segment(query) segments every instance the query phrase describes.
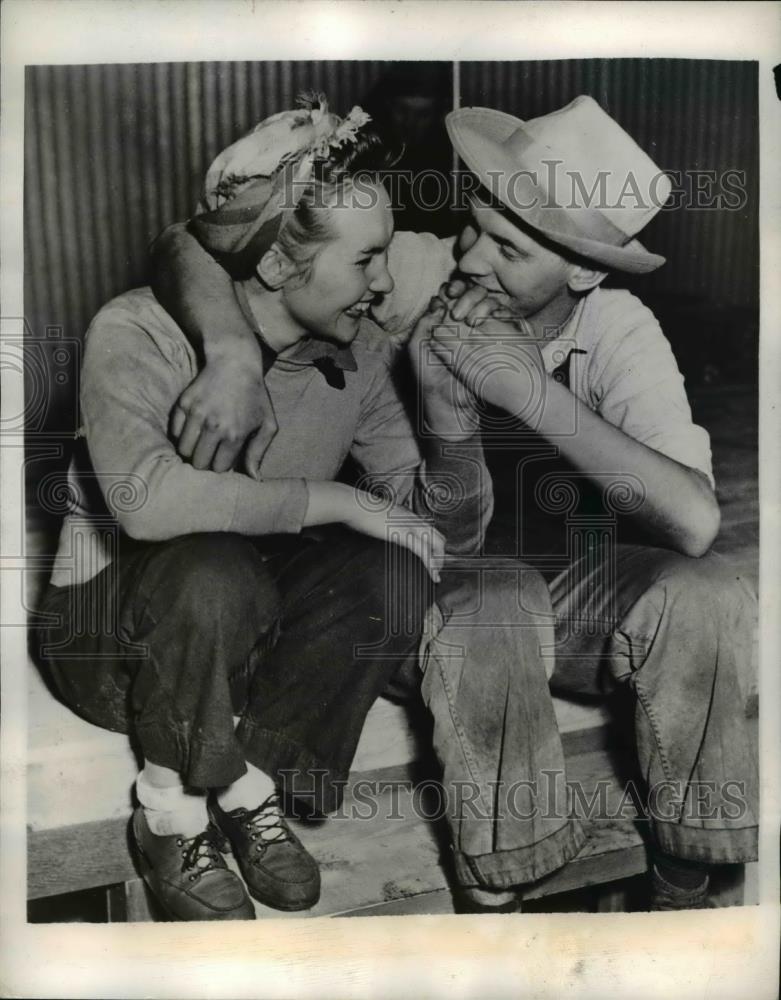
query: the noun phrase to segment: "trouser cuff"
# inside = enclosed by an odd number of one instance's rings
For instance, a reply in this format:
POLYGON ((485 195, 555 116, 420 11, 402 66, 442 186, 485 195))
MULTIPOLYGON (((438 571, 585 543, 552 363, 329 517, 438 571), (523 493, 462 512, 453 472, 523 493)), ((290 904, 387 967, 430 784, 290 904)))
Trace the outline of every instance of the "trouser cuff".
POLYGON ((240 724, 237 733, 244 746, 246 760, 276 780, 279 784, 284 795, 306 804, 316 813, 323 815, 334 812, 340 807, 349 775, 349 766, 324 761, 315 756, 309 749, 285 735, 256 727, 246 716, 240 724))
POLYGON ((171 726, 163 727, 157 722, 149 725, 137 724, 136 734, 144 759, 178 772, 183 784, 190 788, 207 789, 229 785, 246 772, 246 764, 243 751, 233 735, 225 743, 218 743, 213 740, 201 740, 190 736, 181 729, 171 726))
POLYGON ((686 826, 657 820, 653 825, 653 835, 656 843, 661 850, 675 857, 710 864, 736 864, 756 861, 758 857, 758 826, 716 829, 686 826))
POLYGON ((537 881, 566 864, 581 850, 587 839, 584 829, 578 820, 572 819, 540 841, 521 847, 479 855, 469 855, 454 849, 454 858, 457 878, 462 887, 476 887, 502 889, 537 881))

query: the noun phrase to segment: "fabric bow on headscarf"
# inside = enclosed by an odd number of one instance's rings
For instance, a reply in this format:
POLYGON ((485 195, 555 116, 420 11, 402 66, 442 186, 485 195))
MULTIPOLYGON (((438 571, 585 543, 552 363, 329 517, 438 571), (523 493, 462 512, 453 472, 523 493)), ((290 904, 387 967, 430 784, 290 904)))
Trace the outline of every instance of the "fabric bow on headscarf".
POLYGON ((261 122, 249 133, 220 153, 208 169, 197 214, 190 222, 190 229, 202 245, 213 254, 255 264, 275 240, 287 214, 292 213, 305 186, 310 179, 315 161, 327 157, 331 149, 355 141, 358 130, 370 121, 370 116, 356 105, 344 120, 329 111, 324 95, 306 95, 299 98, 300 108, 275 114, 261 122))

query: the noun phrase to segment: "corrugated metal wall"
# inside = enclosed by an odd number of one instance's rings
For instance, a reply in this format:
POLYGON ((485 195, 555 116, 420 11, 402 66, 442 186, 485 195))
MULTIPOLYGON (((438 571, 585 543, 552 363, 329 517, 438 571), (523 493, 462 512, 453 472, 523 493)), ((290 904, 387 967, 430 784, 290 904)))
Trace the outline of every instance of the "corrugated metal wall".
MULTIPOLYGON (((46 326, 61 326, 65 337, 81 337, 92 316, 106 299, 145 280, 147 244, 166 224, 192 213, 205 169, 215 154, 263 117, 292 105, 300 90, 325 90, 334 108, 342 113, 364 96, 385 68, 382 62, 214 63, 28 67, 26 83, 25 189, 25 312, 34 336, 43 337, 46 326)), ((580 93, 592 93, 666 170, 743 168, 748 173, 750 202, 744 212, 667 212, 647 230, 647 244, 667 255, 671 263, 650 280, 660 289, 703 295, 741 305, 757 304, 757 152, 756 65, 668 60, 574 60, 557 62, 461 64, 461 104, 485 104, 527 117, 553 110, 580 93)))
POLYGON ((145 282, 147 245, 165 225, 192 214, 206 169, 216 154, 262 118, 293 105, 296 95, 306 89, 323 90, 337 110, 347 110, 369 87, 382 70, 382 63, 269 63, 30 66, 27 72, 25 164, 26 286, 27 316, 36 332, 49 323, 63 326, 68 336, 79 335, 102 303, 130 286, 145 282))
POLYGON ((643 243, 669 258, 667 266, 643 280, 642 288, 705 297, 731 305, 756 307, 758 292, 758 84, 757 63, 666 59, 599 59, 526 62, 460 63, 461 104, 493 107, 528 119, 558 109, 582 93, 591 95, 622 125, 665 171, 711 170, 720 175, 732 168, 746 171, 748 204, 740 211, 698 209, 664 211, 644 230, 643 243))

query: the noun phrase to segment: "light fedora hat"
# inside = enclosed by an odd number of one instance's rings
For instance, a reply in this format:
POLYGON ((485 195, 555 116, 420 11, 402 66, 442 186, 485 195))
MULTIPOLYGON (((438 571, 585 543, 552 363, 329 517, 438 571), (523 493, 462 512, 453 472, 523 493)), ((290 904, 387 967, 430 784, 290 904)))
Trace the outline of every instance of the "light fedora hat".
POLYGON ((634 273, 651 272, 663 264, 666 258, 648 251, 635 237, 669 198, 671 181, 639 146, 591 97, 581 95, 561 110, 527 121, 493 109, 470 107, 451 112, 446 119, 448 134, 459 155, 484 186, 522 221, 558 245, 607 268, 634 273))

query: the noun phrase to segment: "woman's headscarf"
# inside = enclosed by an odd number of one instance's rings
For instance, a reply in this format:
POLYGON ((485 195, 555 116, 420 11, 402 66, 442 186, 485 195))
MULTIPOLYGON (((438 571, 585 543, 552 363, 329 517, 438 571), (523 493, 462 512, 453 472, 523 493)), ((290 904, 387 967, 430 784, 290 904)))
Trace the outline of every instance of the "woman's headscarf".
POLYGON ((247 259, 257 262, 276 239, 286 215, 292 212, 311 177, 315 160, 328 158, 330 150, 356 141, 358 130, 371 120, 369 115, 356 105, 344 120, 330 112, 324 96, 319 94, 299 97, 300 108, 275 114, 256 125, 253 130, 220 153, 208 169, 197 215, 190 221, 190 229, 202 245, 213 254, 226 258, 247 259))

